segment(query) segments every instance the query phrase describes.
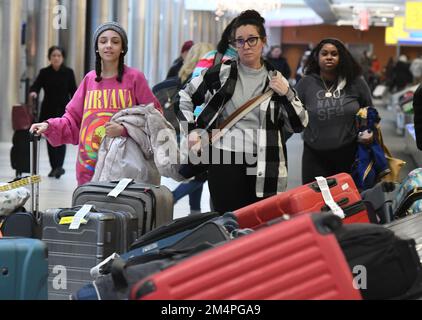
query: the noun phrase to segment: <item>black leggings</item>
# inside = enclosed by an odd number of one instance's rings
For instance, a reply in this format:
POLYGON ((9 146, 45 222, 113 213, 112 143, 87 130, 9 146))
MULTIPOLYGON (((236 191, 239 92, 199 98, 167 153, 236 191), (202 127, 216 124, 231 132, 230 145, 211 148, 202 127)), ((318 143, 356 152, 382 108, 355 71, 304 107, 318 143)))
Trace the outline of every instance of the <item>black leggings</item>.
POLYGON ((50 164, 52 169, 61 168, 63 167, 66 151, 66 145, 62 145, 57 147, 53 147, 47 140, 48 153, 50 164))
POLYGON ((246 161, 240 161, 243 163, 236 164, 234 160, 246 157, 242 153, 241 155, 229 152, 223 151, 213 148, 212 153, 216 152, 220 154, 220 160, 225 159, 230 159, 232 160, 230 164, 224 164, 220 161, 221 164, 211 164, 208 169, 208 179, 210 194, 214 210, 221 213, 230 212, 261 200, 261 198, 256 197, 256 174, 248 174, 247 169, 256 167, 256 162, 247 164, 246 161))
POLYGON ((327 177, 344 172, 350 174, 356 155, 357 146, 356 142, 334 150, 326 150, 322 151, 311 149, 305 142, 302 160, 302 183, 305 184, 315 181, 315 177, 320 176, 327 177))

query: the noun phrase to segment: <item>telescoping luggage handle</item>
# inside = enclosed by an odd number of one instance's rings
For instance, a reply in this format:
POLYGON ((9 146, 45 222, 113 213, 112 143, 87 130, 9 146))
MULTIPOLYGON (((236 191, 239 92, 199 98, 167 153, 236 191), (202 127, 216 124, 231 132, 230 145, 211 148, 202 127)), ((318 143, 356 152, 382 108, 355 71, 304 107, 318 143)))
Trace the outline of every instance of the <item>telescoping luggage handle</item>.
MULTIPOLYGON (((30 168, 32 176, 37 176, 39 171, 39 148, 41 136, 30 132, 30 144, 31 142, 30 151, 30 168)), ((40 219, 39 206, 39 183, 35 183, 31 185, 31 211, 34 215, 37 221, 41 220, 40 219)))

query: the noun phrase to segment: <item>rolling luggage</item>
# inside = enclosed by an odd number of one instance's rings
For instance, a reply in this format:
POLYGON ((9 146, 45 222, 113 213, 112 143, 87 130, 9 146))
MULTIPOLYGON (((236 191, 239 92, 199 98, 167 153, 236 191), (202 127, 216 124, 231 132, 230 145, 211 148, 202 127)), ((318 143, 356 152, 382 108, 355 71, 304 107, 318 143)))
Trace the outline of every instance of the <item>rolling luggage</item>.
POLYGON ((173 196, 170 190, 164 186, 156 186, 140 183, 128 183, 121 182, 93 182, 80 186, 74 191, 72 201, 72 206, 79 206, 87 204, 92 204, 98 209, 104 209, 116 211, 126 211, 138 216, 138 237, 156 228, 173 220, 173 196), (123 183, 121 190, 114 196, 110 195, 111 191, 119 189, 119 183, 123 183))
POLYGON ((37 115, 37 106, 35 98, 31 104, 24 104, 14 105, 12 108, 12 125, 14 132, 12 140, 13 145, 10 152, 11 166, 16 172, 16 177, 19 178, 25 172, 30 172, 30 136, 29 129, 37 115))
POLYGON ((131 299, 155 300, 153 299, 168 300, 172 299, 179 300, 238 300, 317 299, 361 299, 359 291, 353 288, 352 274, 335 237, 332 232, 341 226, 341 218, 331 214, 308 214, 295 217, 290 220, 275 224, 216 247, 189 258, 172 267, 148 277, 135 285, 131 292, 131 299))
POLYGON ((220 217, 218 213, 212 213, 196 214, 178 219, 167 225, 159 227, 143 236, 133 243, 129 251, 123 254, 117 256, 114 254, 98 265, 91 269, 91 274, 94 278, 102 274, 110 273, 114 259, 118 259, 126 262, 131 260, 138 259, 142 256, 156 254, 165 249, 178 250, 182 250, 190 248, 200 243, 205 243, 216 244, 253 231, 249 229, 242 230, 238 230, 239 226, 235 220, 230 214, 220 217))
POLYGON ((246 234, 247 230, 237 230, 238 225, 234 220, 229 217, 215 217, 207 220, 183 235, 182 224, 190 228, 193 225, 192 220, 199 223, 200 213, 195 219, 189 219, 192 221, 177 221, 177 227, 173 226, 166 226, 163 231, 167 231, 160 237, 156 231, 162 228, 151 231, 156 234, 154 244, 158 244, 159 248, 151 246, 147 252, 142 251, 145 247, 137 248, 119 256, 114 255, 93 269, 91 273, 96 275, 95 281, 86 285, 73 295, 73 299, 80 300, 98 300, 121 299, 128 299, 131 286, 140 280, 154 273, 159 272, 195 254, 212 248, 221 243, 224 243, 242 235, 246 234), (178 235, 178 240, 164 241, 158 240, 171 233, 171 239, 178 235), (169 228, 173 230, 179 229, 180 233, 170 232, 169 228))
POLYGON ((16 172, 16 176, 17 178, 21 177, 23 173, 27 173, 30 172, 30 134, 28 130, 19 130, 14 132, 12 139, 12 147, 10 152, 10 156, 11 166, 16 172))
POLYGON ((130 250, 138 249, 138 252, 147 253, 153 250, 162 249, 172 245, 185 236, 198 226, 207 221, 211 220, 220 216, 220 214, 215 212, 208 213, 194 214, 182 218, 176 219, 169 223, 151 231, 142 236, 132 244, 130 250))
POLYGON ((127 212, 116 212, 102 209, 98 211, 90 206, 83 208, 61 209, 49 209, 42 215, 42 240, 47 244, 49 252, 49 264, 48 293, 51 300, 69 299, 70 295, 92 280, 90 273, 90 269, 98 264, 114 252, 123 253, 127 251, 130 245, 137 237, 138 224, 137 217, 127 212), (81 225, 72 226, 81 211, 86 209, 86 214, 81 221, 81 225), (66 283, 57 284, 57 277, 66 274, 66 283))
MULTIPOLYGON (((285 214, 290 215, 305 213, 330 211, 329 207, 325 202, 320 187, 316 181, 309 184, 295 188, 237 210, 234 213, 238 221, 241 228, 257 228, 262 224, 282 216, 285 214)), ((327 183, 333 199, 343 210, 345 217, 342 223, 362 223, 377 222, 375 218, 368 215, 366 208, 351 176, 345 173, 340 174, 327 178, 327 183)))
POLYGON ((16 182, 18 184, 27 180, 31 185, 30 211, 25 210, 25 208, 21 208, 8 216, 2 221, 0 228, 4 236, 10 237, 41 238, 41 229, 40 225, 41 215, 39 211, 39 187, 40 177, 38 176, 39 160, 39 146, 41 137, 30 134, 31 146, 30 153, 31 167, 30 169, 32 176, 16 182))
POLYGON ((0 238, 0 300, 47 300, 47 282, 48 272, 47 249, 46 245, 40 240, 17 238, 0 238))

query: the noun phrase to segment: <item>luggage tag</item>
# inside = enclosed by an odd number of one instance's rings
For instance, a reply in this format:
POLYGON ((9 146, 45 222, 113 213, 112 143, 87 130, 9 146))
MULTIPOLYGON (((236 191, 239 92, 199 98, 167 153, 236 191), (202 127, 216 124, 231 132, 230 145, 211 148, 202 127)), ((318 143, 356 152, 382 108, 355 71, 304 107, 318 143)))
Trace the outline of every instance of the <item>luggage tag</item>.
POLYGON ((123 178, 125 179, 120 180, 119 182, 116 186, 108 195, 110 197, 112 197, 117 198, 127 187, 131 182, 132 184, 133 179, 123 178))
MULTIPOLYGON (((73 222, 74 218, 75 217, 68 216, 70 217, 64 217, 60 219, 59 224, 60 225, 69 225, 73 222)), ((81 224, 87 224, 87 220, 83 219, 81 220, 81 224)))
POLYGON ((69 227, 69 230, 78 230, 82 222, 82 221, 85 217, 91 210, 93 207, 93 205, 85 205, 74 215, 73 219, 74 218, 69 227))
POLYGON ((333 213, 343 219, 345 218, 345 215, 343 211, 334 200, 330 191, 327 181, 324 177, 316 177, 317 183, 320 189, 325 203, 330 209, 333 213))
POLYGON ((102 267, 107 264, 111 261, 115 259, 120 257, 119 254, 115 253, 114 253, 97 265, 90 269, 90 273, 91 277, 95 279, 101 275, 102 273, 102 267))

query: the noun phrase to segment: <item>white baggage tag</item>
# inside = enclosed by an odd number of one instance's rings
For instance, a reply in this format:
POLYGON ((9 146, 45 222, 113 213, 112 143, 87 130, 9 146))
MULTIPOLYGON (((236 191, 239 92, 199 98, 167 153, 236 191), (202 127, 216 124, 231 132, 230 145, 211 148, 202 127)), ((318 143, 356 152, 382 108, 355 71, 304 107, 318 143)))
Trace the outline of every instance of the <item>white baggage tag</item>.
POLYGON ((120 257, 119 254, 115 253, 114 253, 111 255, 103 261, 94 267, 90 269, 90 274, 93 279, 96 279, 101 273, 101 268, 111 260, 113 260, 120 257))
POLYGON ((85 217, 91 210, 93 207, 93 205, 84 205, 75 215, 73 220, 69 227, 69 230, 75 230, 79 229, 80 225, 81 225, 82 221, 85 217))
POLYGON ((116 186, 108 195, 109 197, 113 197, 117 198, 126 188, 131 182, 132 184, 133 179, 123 178, 125 179, 120 180, 120 181, 116 186))
POLYGON ((343 219, 345 218, 344 212, 343 211, 334 200, 330 191, 327 181, 324 177, 316 177, 316 179, 325 203, 330 209, 333 213, 343 219))

